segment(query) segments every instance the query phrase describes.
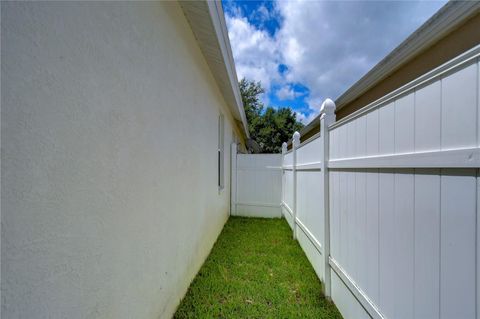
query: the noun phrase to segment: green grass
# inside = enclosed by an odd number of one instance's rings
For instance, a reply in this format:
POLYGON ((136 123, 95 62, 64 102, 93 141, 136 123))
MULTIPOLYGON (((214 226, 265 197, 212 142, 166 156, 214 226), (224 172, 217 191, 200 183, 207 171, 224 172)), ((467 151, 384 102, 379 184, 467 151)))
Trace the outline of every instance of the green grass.
POLYGON ((264 219, 231 217, 227 223, 204 264, 189 289, 173 318, 342 318, 333 303, 327 301, 321 293, 321 284, 309 262, 297 242, 293 240, 291 230, 284 219, 264 219))

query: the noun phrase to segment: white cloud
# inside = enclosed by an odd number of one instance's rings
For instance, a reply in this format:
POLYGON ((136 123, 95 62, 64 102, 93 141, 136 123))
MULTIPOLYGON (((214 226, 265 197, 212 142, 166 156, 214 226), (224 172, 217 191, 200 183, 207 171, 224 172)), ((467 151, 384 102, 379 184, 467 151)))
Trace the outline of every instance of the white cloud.
POLYGON ((437 10, 442 6, 444 2, 334 2, 293 0, 275 2, 273 12, 265 12, 266 7, 261 6, 252 14, 268 19, 273 14, 282 18, 279 30, 272 36, 264 30, 249 23, 246 17, 241 16, 241 10, 233 10, 233 15, 227 15, 226 19, 239 78, 245 77, 249 79, 262 82, 268 93, 272 93, 272 86, 282 87, 275 93, 280 100, 295 98, 295 92, 287 83, 299 83, 307 87, 311 93, 306 100, 310 108, 309 116, 298 112, 300 120, 306 121, 317 115, 322 102, 327 97, 335 99, 379 61, 437 10), (283 75, 278 72, 278 66, 281 62, 289 68, 283 75))
POLYGON ((309 107, 318 111, 322 100, 328 97, 335 99, 379 61, 440 7, 443 3, 393 2, 348 2, 278 1, 277 5, 280 13, 283 17, 283 24, 277 35, 276 40, 279 44, 282 59, 289 68, 286 80, 290 82, 300 82, 310 89, 309 107))
POLYGON ((268 10, 264 4, 262 4, 258 9, 252 12, 251 17, 254 18, 258 19, 259 21, 264 22, 272 18, 273 14, 268 10))
POLYGON ((318 112, 313 112, 308 115, 307 115, 304 113, 299 112, 295 112, 296 116, 296 119, 305 125, 306 125, 316 118, 315 117, 318 115, 318 112))
POLYGON ((297 92, 289 85, 285 85, 276 91, 276 96, 281 100, 292 100, 303 95, 305 95, 305 93, 301 92, 297 92))
POLYGON ((266 31, 260 30, 248 22, 247 18, 238 15, 232 16, 227 15, 226 20, 237 72, 239 80, 244 77, 256 81, 260 81, 266 90, 269 90, 272 83, 281 80, 278 71, 279 57, 278 46, 275 41, 266 31))

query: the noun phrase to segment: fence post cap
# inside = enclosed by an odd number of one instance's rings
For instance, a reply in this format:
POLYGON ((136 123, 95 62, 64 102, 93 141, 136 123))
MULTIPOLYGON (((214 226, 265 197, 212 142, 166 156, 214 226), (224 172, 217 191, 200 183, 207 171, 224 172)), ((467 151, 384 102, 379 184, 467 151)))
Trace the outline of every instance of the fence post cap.
POLYGON ((282 154, 286 154, 287 150, 287 144, 288 143, 284 142, 282 144, 282 154))
POLYGON ((329 98, 327 98, 322 104, 320 111, 321 114, 326 114, 331 115, 329 114, 334 114, 336 107, 334 101, 329 98))
POLYGON ((295 131, 293 135, 293 145, 295 146, 299 146, 300 144, 300 133, 297 131, 295 131))

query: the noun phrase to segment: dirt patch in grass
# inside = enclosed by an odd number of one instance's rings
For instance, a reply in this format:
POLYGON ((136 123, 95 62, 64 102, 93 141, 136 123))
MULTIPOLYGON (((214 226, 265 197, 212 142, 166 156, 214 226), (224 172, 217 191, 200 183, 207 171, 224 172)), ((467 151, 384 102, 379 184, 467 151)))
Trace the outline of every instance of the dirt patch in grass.
POLYGON ((342 318, 333 303, 327 301, 321 293, 321 284, 309 262, 297 242, 292 239, 291 230, 284 219, 265 219, 230 217, 202 268, 190 286, 176 313, 173 318, 342 318))

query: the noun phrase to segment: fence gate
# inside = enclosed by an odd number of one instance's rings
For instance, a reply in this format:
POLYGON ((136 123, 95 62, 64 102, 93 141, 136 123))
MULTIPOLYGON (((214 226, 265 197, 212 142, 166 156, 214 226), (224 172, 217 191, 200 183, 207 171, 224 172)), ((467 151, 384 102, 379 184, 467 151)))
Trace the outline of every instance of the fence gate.
POLYGON ((231 177, 231 215, 238 216, 261 217, 281 217, 282 169, 282 154, 237 154, 237 145, 232 143, 231 157, 231 166, 232 170, 231 177))

